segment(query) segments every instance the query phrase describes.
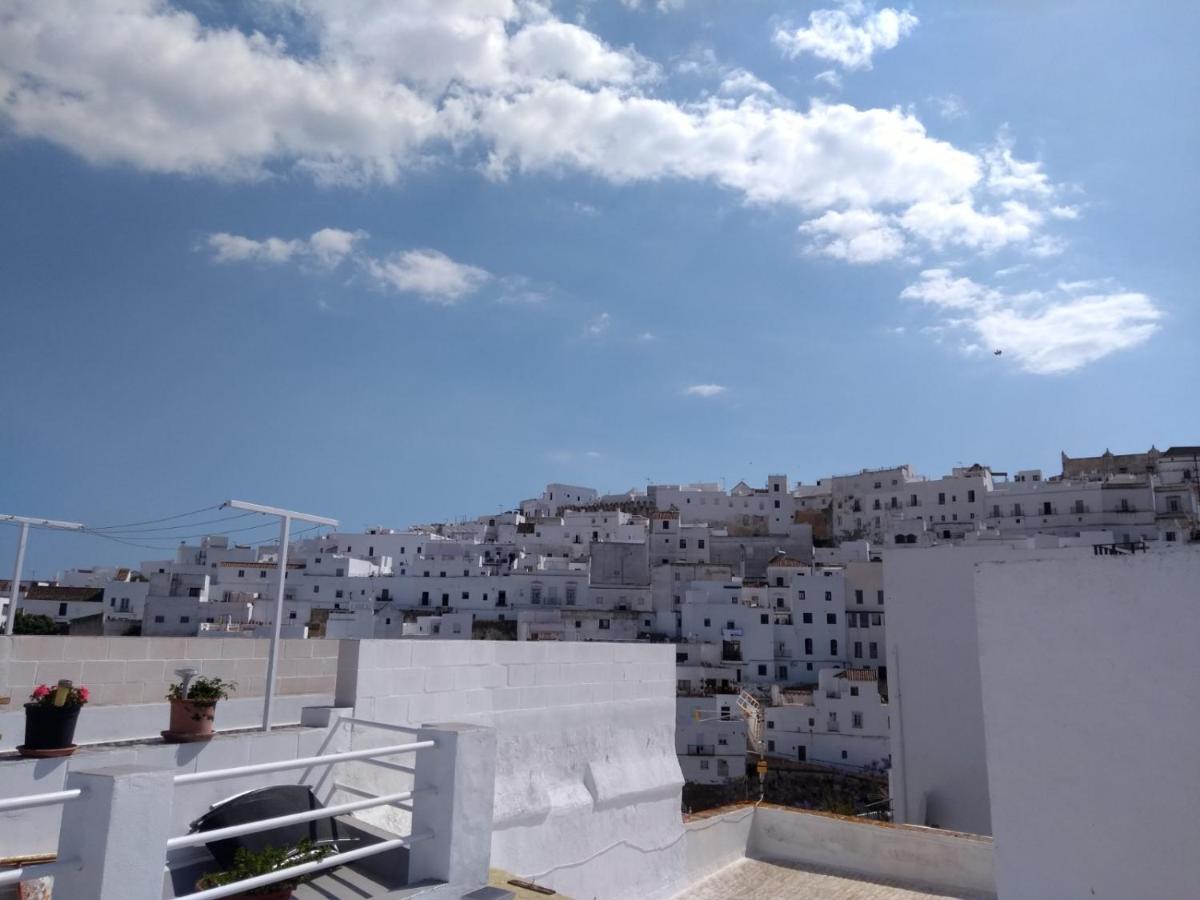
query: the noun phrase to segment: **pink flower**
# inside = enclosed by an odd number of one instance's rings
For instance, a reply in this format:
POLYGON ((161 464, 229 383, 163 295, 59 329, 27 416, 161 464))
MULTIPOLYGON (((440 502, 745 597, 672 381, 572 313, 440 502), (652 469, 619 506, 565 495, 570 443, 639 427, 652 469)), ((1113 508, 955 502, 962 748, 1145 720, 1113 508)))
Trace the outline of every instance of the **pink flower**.
POLYGON ((49 686, 45 684, 41 684, 35 688, 31 695, 31 699, 36 700, 40 700, 51 693, 49 686))
POLYGON ((80 686, 77 690, 80 702, 84 703, 88 702, 89 698, 89 692, 86 687, 80 686))

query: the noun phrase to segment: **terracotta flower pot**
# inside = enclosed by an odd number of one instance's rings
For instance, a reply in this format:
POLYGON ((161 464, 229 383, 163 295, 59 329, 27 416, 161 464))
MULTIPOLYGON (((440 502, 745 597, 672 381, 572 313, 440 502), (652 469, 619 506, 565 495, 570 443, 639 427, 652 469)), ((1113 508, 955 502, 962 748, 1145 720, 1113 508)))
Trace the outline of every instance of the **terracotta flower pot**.
POLYGON ((165 741, 172 742, 185 742, 212 739, 214 726, 216 702, 207 702, 173 699, 170 702, 170 712, 169 729, 162 734, 165 741))
POLYGON ((42 751, 74 748, 73 737, 81 707, 77 705, 58 707, 27 703, 25 707, 25 739, 21 749, 29 751, 42 751))

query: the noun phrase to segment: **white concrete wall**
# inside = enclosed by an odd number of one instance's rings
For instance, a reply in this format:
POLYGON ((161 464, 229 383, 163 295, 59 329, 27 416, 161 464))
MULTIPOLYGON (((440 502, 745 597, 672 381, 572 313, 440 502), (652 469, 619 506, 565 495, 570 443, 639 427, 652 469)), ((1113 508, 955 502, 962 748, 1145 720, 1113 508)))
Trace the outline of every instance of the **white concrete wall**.
POLYGON ((1200 641, 1200 548, 1180 551, 1053 561, 981 564, 976 575, 980 663, 998 883, 1001 896, 1034 900, 1195 897, 1200 891, 1197 772, 1200 767, 1200 691, 1196 656, 1200 641))
MULTIPOLYGON (((0 799, 62 790, 69 771, 121 765, 170 768, 181 774, 320 754, 328 740, 325 728, 303 728, 264 734, 219 735, 210 742, 182 745, 155 743, 122 747, 82 748, 72 757, 48 760, 4 760, 0 788, 0 799)), ((0 813, 0 858, 55 853, 62 814, 71 812, 69 804, 0 813)), ((302 782, 304 773, 298 770, 178 787, 175 797, 172 836, 185 833, 189 823, 217 801, 254 788, 270 785, 302 782)))
POLYGON ((749 805, 692 818, 684 823, 684 835, 687 883, 693 884, 744 857, 748 846, 755 808, 749 805))
MULTIPOLYGON (((991 824, 974 597, 974 565, 987 560, 1048 558, 1052 559, 1093 558, 1091 548, 1054 549, 998 543, 994 545, 944 546, 889 552, 884 559, 884 579, 888 611, 888 676, 890 697, 892 776, 895 821, 990 835, 991 824)), ((1025 661, 1034 665, 1053 660, 1025 661)))
MULTIPOLYGON (((746 856, 772 862, 825 867, 863 876, 890 879, 940 892, 965 892, 975 896, 995 895, 992 840, 978 836, 882 823, 771 806, 759 806, 755 811, 746 856)), ((1034 895, 1012 894, 1015 899, 1034 895)))
MULTIPOLYGON (((675 751, 675 666, 673 645, 418 640, 358 642, 356 662, 344 652, 339 680, 340 702, 353 703, 357 716, 410 727, 426 722, 455 721, 491 725, 497 729, 496 789, 492 864, 544 883, 569 896, 624 898, 670 896, 683 884, 685 863, 679 810, 682 779, 675 751)), ((353 772, 357 787, 404 790, 404 773, 365 766, 353 772)), ((358 736, 355 740, 387 741, 384 735, 358 736)), ((388 820, 380 825, 403 829, 404 822, 388 820)))

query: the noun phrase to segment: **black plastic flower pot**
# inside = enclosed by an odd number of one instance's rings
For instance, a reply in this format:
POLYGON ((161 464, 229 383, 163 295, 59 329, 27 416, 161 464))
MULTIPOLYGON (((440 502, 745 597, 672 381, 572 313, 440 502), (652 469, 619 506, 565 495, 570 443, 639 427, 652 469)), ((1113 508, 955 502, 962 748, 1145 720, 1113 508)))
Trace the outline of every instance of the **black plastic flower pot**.
POLYGON ((72 747, 75 730, 81 707, 77 706, 54 707, 35 704, 25 704, 26 718, 24 748, 30 750, 51 750, 72 747))

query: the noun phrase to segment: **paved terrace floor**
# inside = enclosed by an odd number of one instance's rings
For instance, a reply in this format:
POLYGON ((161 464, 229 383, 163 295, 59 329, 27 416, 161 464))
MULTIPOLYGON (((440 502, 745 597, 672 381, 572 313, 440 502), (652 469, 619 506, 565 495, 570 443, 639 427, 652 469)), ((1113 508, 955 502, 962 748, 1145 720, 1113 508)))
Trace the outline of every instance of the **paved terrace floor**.
POLYGON ((813 868, 801 868, 783 864, 776 864, 745 858, 733 863, 694 885, 678 896, 676 900, 822 900, 941 900, 946 897, 961 900, 975 900, 976 894, 929 893, 902 886, 894 882, 866 879, 862 877, 813 868))

